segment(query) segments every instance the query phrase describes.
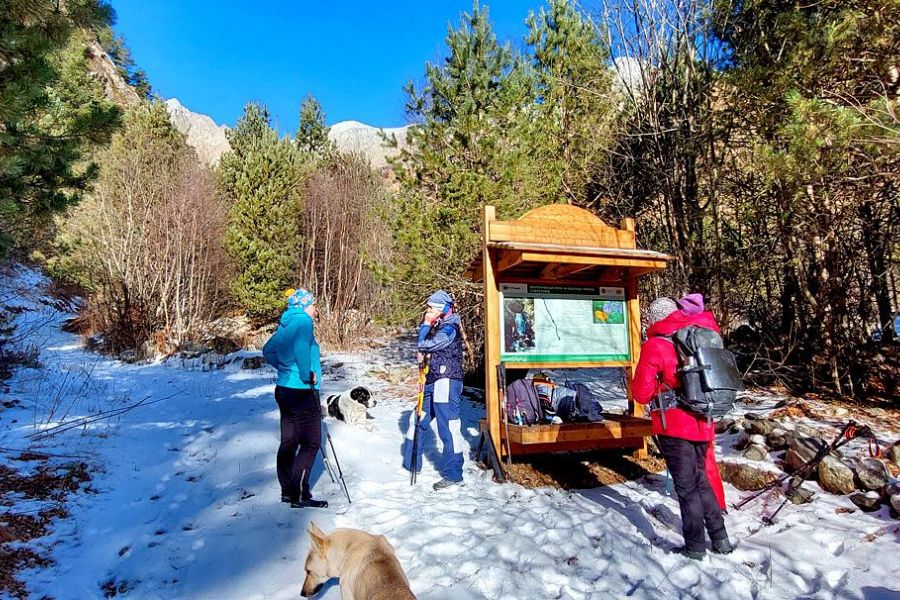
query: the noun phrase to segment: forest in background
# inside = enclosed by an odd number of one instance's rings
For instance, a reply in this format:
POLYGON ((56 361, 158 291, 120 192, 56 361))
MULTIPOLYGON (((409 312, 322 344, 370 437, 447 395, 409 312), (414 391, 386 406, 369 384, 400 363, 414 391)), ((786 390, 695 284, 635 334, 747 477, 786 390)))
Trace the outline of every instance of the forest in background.
POLYGON ((0 0, 0 222, 6 254, 39 260, 58 281, 74 286, 86 299, 81 316, 83 331, 100 334, 106 352, 169 353, 202 339, 212 321, 245 314, 257 325, 271 323, 283 304, 282 290, 304 284, 316 293, 323 312, 320 333, 331 345, 352 345, 375 323, 409 324, 419 317, 424 298, 438 286, 457 294, 475 354, 468 366, 477 371, 481 291, 461 277, 479 246, 482 205, 496 205, 501 219, 516 218, 534 207, 562 201, 588 209, 612 224, 624 217, 636 218, 639 244, 675 256, 673 267, 645 282, 643 297, 699 291, 706 295, 757 384, 781 383, 793 391, 897 400, 900 363, 892 320, 897 312, 898 151, 900 147, 900 5, 891 0, 823 1, 806 5, 760 0, 638 0, 577 4, 553 0, 529 14, 525 40, 497 40, 487 7, 477 5, 448 28, 444 59, 425 65, 423 77, 406 88, 409 140, 385 181, 361 157, 341 154, 328 140, 324 110, 311 96, 301 102, 296 135, 284 138, 273 128, 265 107, 250 103, 229 136, 231 148, 212 169, 200 164, 111 27, 115 13, 99 0, 0 0), (98 47, 133 92, 122 100, 96 74, 98 47))

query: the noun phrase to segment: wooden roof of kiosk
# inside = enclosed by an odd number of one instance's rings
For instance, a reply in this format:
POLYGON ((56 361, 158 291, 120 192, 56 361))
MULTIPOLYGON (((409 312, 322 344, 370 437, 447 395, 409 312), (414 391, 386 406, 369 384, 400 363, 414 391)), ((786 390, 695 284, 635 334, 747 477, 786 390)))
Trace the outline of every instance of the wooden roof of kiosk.
POLYGON ((646 437, 650 435, 650 426, 643 407, 633 402, 630 383, 640 354, 640 316, 637 281, 641 275, 665 269, 671 257, 658 252, 636 249, 634 219, 624 219, 618 229, 608 225, 589 211, 566 204, 555 204, 538 208, 513 221, 497 221, 494 206, 485 206, 483 212, 483 242, 481 255, 473 261, 466 273, 469 279, 484 284, 485 346, 485 386, 486 418, 482 422, 482 431, 489 434, 497 457, 518 454, 619 447, 634 449, 638 457, 646 454, 646 437), (504 422, 501 407, 497 368, 501 359, 501 328, 500 283, 524 283, 549 285, 614 286, 625 289, 625 309, 630 352, 627 360, 506 364, 507 368, 624 367, 629 411, 624 415, 605 415, 606 420, 598 423, 575 423, 522 426, 504 422))

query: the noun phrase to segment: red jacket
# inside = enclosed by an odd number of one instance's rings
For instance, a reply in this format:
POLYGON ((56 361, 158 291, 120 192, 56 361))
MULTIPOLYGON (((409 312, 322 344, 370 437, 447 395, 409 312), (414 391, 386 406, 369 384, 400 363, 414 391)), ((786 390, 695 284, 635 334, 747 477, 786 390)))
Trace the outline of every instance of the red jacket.
MULTIPOLYGON (((680 311, 676 311, 647 330, 648 340, 643 345, 631 388, 634 400, 641 404, 647 404, 656 398, 660 388, 660 380, 670 388, 677 389, 680 384, 680 377, 677 373, 678 361, 674 346, 669 340, 659 337, 673 334, 678 330, 691 325, 696 325, 720 332, 719 327, 713 314, 708 311, 696 315, 686 316, 680 311)), ((707 442, 715 438, 714 426, 705 416, 675 407, 664 410, 667 427, 663 429, 660 413, 655 409, 651 413, 653 435, 665 435, 692 441, 707 442)))

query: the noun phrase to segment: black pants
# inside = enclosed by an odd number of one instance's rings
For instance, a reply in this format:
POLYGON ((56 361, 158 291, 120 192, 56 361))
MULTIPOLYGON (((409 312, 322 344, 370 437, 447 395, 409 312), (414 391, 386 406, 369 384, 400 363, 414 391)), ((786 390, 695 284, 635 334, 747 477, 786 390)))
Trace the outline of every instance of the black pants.
POLYGON ((311 470, 321 443, 322 414, 317 394, 312 390, 305 390, 276 386, 275 397, 280 410, 281 440, 277 455, 277 473, 283 495, 295 499, 310 499, 309 479, 311 470))
POLYGON ((661 435, 658 438, 658 445, 668 467, 680 505, 683 535, 686 549, 690 551, 703 552, 706 548, 704 530, 708 533, 710 540, 721 540, 727 537, 724 521, 716 498, 706 476, 705 465, 708 442, 697 442, 661 435))

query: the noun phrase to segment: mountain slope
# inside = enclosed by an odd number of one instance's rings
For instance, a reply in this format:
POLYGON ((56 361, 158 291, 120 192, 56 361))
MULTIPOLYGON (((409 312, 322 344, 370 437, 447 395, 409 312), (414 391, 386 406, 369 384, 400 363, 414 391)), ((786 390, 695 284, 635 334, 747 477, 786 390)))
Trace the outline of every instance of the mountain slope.
POLYGON ((227 128, 216 124, 209 116, 191 111, 182 105, 176 97, 165 101, 166 108, 173 124, 180 132, 186 135, 187 144, 193 148, 202 162, 209 166, 216 164, 223 153, 231 149, 226 134, 227 128))

